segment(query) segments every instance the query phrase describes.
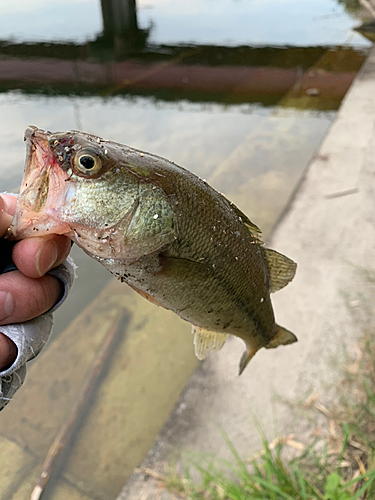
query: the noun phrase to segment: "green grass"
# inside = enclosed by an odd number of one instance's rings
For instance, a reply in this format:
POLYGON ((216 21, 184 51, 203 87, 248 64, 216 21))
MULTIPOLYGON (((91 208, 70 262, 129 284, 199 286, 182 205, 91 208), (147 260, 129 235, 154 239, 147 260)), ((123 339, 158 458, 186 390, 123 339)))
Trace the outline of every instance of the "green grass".
MULTIPOLYGON (((227 436, 223 436, 233 456, 232 463, 211 457, 200 456, 189 462, 184 475, 178 475, 171 466, 169 472, 163 479, 165 486, 179 498, 194 500, 375 500, 375 341, 370 331, 363 340, 357 350, 357 360, 344 368, 343 376, 337 396, 338 403, 327 409, 326 432, 303 447, 291 437, 277 439, 270 443, 262 435, 263 449, 255 456, 247 461, 242 460, 227 436), (197 474, 200 479, 197 483, 197 474)), ((317 411, 312 404, 309 412, 317 411)))
MULTIPOLYGON (((265 440, 262 456, 250 465, 240 460, 234 449, 232 451, 236 460, 236 465, 207 463, 203 460, 187 468, 184 477, 171 473, 166 479, 166 484, 169 490, 177 493, 183 498, 194 500, 327 500, 342 500, 375 499, 375 469, 348 480, 344 471, 339 467, 335 470, 328 466, 316 455, 310 450, 302 456, 288 461, 283 456, 284 445, 279 445, 274 450, 270 449, 269 445, 265 440), (195 468, 201 475, 201 482, 198 486, 193 482, 190 476, 191 467, 195 468), (306 457, 313 458, 312 462, 307 466, 306 457)), ((341 451, 345 452, 346 448, 341 451)))

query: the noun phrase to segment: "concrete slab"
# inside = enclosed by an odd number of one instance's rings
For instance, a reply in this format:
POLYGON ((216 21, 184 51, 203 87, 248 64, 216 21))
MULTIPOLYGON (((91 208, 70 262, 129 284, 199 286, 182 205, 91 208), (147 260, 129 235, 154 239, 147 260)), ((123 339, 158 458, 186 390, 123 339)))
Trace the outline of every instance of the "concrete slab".
POLYGON ((143 459, 194 370, 197 362, 192 350, 189 326, 174 314, 157 308, 117 280, 112 280, 89 306, 52 342, 29 371, 27 381, 2 416, 0 427, 0 500, 23 500, 29 497, 42 471, 42 464, 53 441, 68 417, 110 329, 116 324, 119 310, 125 314, 125 321, 101 372, 83 406, 67 443, 54 465, 52 477, 45 491, 44 498, 63 498, 87 500, 106 500, 115 498, 134 469, 143 459), (169 345, 181 341, 180 349, 187 353, 183 358, 172 354, 169 345))
MULTIPOLYGON (((244 346, 234 338, 218 353, 200 364, 142 466, 157 469, 159 463, 168 459, 172 449, 179 457, 181 450, 192 450, 199 453, 211 453, 228 458, 230 453, 221 435, 221 430, 225 431, 244 459, 257 449, 260 440, 252 417, 257 418, 270 439, 280 433, 299 432, 301 424, 290 412, 286 406, 274 406, 271 395, 278 394, 282 399, 294 400, 305 397, 313 390, 322 394, 337 376, 337 369, 344 345, 351 349, 363 332, 368 314, 373 314, 375 308, 371 302, 374 284, 369 278, 375 271, 375 49, 373 49, 345 100, 335 122, 306 172, 300 185, 273 234, 270 246, 294 259, 298 264, 297 275, 292 284, 275 295, 273 300, 277 321, 299 337, 299 343, 271 351, 263 350, 257 354, 241 377, 237 377, 237 367, 244 346)), ((174 497, 162 490, 155 480, 135 472, 117 500, 168 500, 174 497)))

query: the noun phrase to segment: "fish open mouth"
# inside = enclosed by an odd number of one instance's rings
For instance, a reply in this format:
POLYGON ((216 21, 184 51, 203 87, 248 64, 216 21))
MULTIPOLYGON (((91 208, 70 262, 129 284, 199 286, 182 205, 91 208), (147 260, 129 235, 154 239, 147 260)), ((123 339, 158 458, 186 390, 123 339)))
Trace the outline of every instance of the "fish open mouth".
POLYGON ((15 214, 6 235, 7 239, 16 240, 48 234, 62 234, 71 233, 71 227, 57 218, 56 213, 59 208, 66 188, 66 181, 68 174, 61 169, 54 157, 49 144, 52 134, 30 125, 25 131, 24 138, 26 145, 26 156, 25 167, 15 214))

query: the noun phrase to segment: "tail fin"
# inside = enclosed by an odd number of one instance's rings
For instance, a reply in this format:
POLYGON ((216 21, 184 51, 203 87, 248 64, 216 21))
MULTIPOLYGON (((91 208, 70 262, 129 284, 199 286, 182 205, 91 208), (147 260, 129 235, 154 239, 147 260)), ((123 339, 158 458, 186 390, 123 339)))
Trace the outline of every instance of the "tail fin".
POLYGON ((258 349, 256 350, 252 349, 247 345, 246 344, 246 349, 242 356, 240 360, 239 367, 239 374, 240 376, 250 361, 256 353, 258 349))
POLYGON ((276 334, 272 340, 265 346, 267 349, 279 347, 277 346, 281 345, 288 345, 298 341, 297 337, 294 334, 282 327, 278 325, 276 325, 276 326, 278 330, 276 334))
MULTIPOLYGON (((297 337, 294 334, 280 326, 276 325, 277 332, 273 339, 265 346, 267 349, 279 347, 277 346, 281 345, 286 345, 291 344, 298 341, 297 337)), ((239 368, 239 374, 240 376, 250 361, 259 349, 253 349, 248 345, 246 345, 246 350, 243 354, 240 361, 239 368)))

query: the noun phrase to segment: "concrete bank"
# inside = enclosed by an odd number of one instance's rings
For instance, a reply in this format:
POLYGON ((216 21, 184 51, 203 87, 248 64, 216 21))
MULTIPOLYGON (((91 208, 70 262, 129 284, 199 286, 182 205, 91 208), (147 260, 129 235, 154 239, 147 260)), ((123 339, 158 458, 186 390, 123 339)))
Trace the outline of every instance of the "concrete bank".
MULTIPOLYGON (((172 449, 178 458, 181 450, 215 454, 228 458, 230 454, 221 434, 221 428, 226 432, 242 457, 249 457, 259 446, 259 437, 253 419, 255 415, 271 440, 275 435, 301 431, 301 425, 284 404, 275 406, 272 400, 275 394, 289 400, 305 398, 313 391, 319 392, 323 400, 326 389, 335 379, 344 343, 351 350, 363 332, 368 314, 374 314, 374 285, 369 278, 375 271, 375 49, 373 49, 345 99, 334 123, 306 172, 297 191, 283 217, 274 231, 269 245, 298 262, 297 276, 290 285, 272 297, 278 322, 295 333, 300 340, 297 344, 268 351, 264 349, 257 354, 241 377, 237 377, 238 364, 243 348, 243 343, 234 338, 217 354, 202 362, 194 374, 145 460, 142 466, 157 470, 163 461, 168 461, 172 449)), ((174 497, 161 489, 152 477, 134 473, 117 500, 166 500, 174 497)))

